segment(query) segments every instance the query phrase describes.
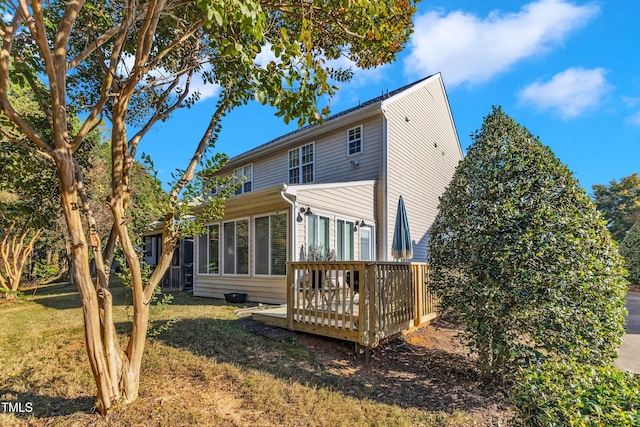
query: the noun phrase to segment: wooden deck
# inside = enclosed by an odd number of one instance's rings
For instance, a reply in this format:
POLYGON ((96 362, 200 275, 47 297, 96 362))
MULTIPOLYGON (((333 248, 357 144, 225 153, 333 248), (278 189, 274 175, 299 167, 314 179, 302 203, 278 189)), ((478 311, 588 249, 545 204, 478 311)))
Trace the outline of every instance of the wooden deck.
POLYGON ((354 342, 366 348, 374 347, 383 339, 428 323, 436 317, 436 302, 427 285, 427 263, 335 262, 290 262, 287 268, 287 306, 253 312, 253 319, 270 325, 354 342))

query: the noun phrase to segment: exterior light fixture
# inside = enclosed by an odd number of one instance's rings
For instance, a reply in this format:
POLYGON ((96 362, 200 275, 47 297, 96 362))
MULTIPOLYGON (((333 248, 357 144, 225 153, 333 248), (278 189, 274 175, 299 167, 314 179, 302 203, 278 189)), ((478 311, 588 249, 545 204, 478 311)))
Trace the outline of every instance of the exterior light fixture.
POLYGON ((364 220, 359 220, 355 222, 354 232, 355 231, 357 231, 360 226, 360 228, 364 227, 368 227, 364 220))
POLYGON ((296 219, 297 222, 302 222, 303 220, 302 214, 306 215, 304 216, 309 216, 314 215, 310 208, 310 207, 307 206, 306 209, 303 207, 300 208, 297 216, 296 219))

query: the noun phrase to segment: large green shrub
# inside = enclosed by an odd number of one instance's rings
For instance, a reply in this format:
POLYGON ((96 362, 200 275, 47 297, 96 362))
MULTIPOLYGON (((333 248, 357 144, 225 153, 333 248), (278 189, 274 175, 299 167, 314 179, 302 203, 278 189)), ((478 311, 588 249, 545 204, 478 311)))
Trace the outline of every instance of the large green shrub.
POLYGON ((640 222, 638 222, 628 231, 620 245, 620 254, 625 258, 625 265, 628 272, 628 277, 629 281, 636 285, 640 285, 640 222))
POLYGON ((640 426, 640 376, 624 372, 611 366, 600 367, 567 362, 562 363, 550 362, 539 366, 535 366, 525 370, 521 379, 514 384, 512 394, 517 421, 528 426, 640 426))
POLYGON ((623 333, 625 285, 622 276, 622 263, 604 223, 591 200, 566 167, 524 127, 516 123, 499 108, 486 117, 481 130, 472 135, 473 143, 440 201, 440 211, 433 225, 429 243, 429 256, 431 285, 440 299, 442 310, 458 317, 466 326, 464 337, 477 354, 482 372, 487 377, 504 378, 510 369, 552 356, 564 357, 587 363, 605 364, 614 358, 623 333))

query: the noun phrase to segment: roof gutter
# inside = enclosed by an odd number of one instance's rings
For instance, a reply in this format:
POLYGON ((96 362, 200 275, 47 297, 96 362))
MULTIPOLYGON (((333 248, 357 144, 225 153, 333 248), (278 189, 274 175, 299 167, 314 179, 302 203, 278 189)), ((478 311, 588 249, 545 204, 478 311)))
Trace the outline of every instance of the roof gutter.
POLYGON ((280 195, 286 203, 287 202, 291 207, 290 222, 291 235, 290 242, 290 260, 295 263, 296 260, 297 237, 296 222, 296 218, 297 204, 295 200, 291 200, 287 195, 286 197, 287 185, 283 183, 283 187, 280 191, 280 195))

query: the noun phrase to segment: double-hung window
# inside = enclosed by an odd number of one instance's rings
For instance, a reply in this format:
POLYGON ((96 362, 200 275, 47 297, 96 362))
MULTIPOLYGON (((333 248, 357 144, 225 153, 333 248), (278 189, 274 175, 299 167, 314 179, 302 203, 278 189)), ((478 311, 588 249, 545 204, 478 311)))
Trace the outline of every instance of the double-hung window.
POLYGON ((251 164, 246 166, 234 169, 234 175, 236 182, 240 184, 236 189, 234 194, 241 194, 252 191, 253 173, 253 169, 251 164))
POLYGON ((355 227, 353 222, 342 220, 336 220, 336 256, 338 261, 350 261, 354 260, 354 243, 355 227))
POLYGON ((362 126, 357 126, 359 127, 352 128, 347 131, 347 139, 348 155, 351 155, 361 153, 363 150, 362 126))
POLYGON ((198 273, 203 274, 220 274, 219 249, 220 244, 219 239, 219 224, 214 224, 206 227, 206 232, 198 238, 198 273))
POLYGON ((224 255, 224 274, 232 274, 244 275, 248 274, 249 258, 249 223, 247 219, 223 223, 224 255))
POLYGON ((310 183, 314 181, 314 142, 300 147, 290 150, 288 154, 288 162, 289 184, 310 183))
POLYGON ((283 213, 255 218, 255 245, 254 249, 255 255, 255 274, 260 275, 273 275, 282 276, 286 275, 287 235, 287 215, 283 213))

